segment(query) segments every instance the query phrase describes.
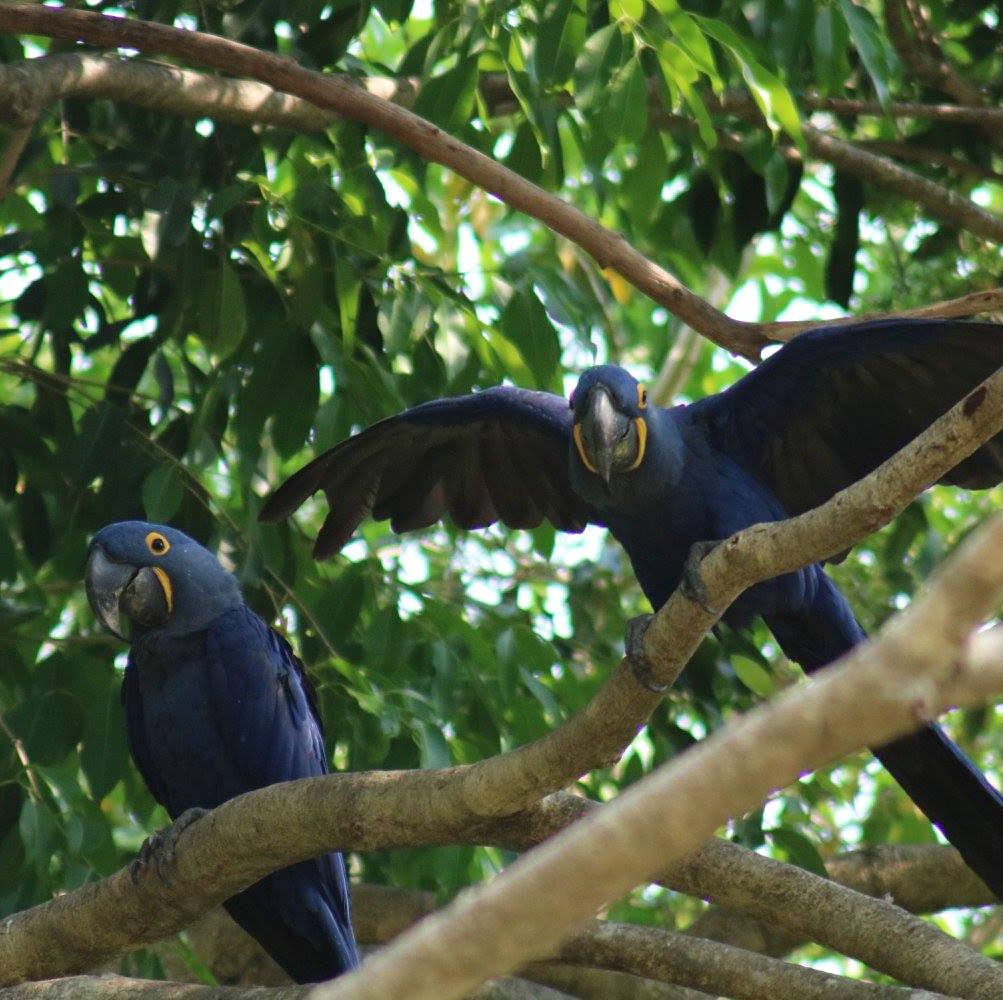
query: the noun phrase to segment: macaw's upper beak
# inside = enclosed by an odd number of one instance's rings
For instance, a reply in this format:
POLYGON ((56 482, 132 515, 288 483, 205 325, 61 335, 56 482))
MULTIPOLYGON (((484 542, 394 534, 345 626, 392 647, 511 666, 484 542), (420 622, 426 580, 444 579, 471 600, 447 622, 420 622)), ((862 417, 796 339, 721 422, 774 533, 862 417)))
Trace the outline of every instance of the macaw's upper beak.
POLYGON ((85 587, 91 607, 102 625, 119 638, 128 641, 122 626, 122 615, 146 627, 153 627, 164 624, 170 615, 170 597, 156 571, 151 567, 140 568, 111 560, 100 545, 94 545, 91 550, 85 571, 85 587))
POLYGON ((585 466, 600 475, 608 486, 612 473, 628 466, 634 458, 625 452, 636 453, 637 444, 634 423, 628 416, 617 409, 608 390, 601 383, 592 387, 586 400, 586 405, 579 425, 580 431, 576 441, 585 466))

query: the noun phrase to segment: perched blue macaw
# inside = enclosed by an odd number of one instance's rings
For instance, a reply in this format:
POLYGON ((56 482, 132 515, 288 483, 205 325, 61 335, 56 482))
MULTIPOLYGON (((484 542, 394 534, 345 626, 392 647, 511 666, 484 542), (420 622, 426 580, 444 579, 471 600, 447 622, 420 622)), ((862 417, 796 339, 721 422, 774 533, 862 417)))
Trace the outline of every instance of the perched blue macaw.
MULTIPOLYGON (((317 490, 324 490, 331 508, 314 546, 318 559, 338 551, 365 517, 389 518, 396 532, 427 526, 448 513, 457 525, 473 529, 499 520, 512 527, 534 527, 546 519, 561 530, 579 531, 588 523, 604 524, 625 548, 644 593, 657 609, 682 582, 698 593, 700 580, 687 571, 689 555, 700 542, 719 540, 756 522, 778 520, 810 509, 874 469, 1003 364, 1003 325, 894 319, 818 329, 797 337, 725 391, 688 405, 665 408, 648 403, 646 388, 620 367, 602 366, 584 372, 569 402, 552 394, 506 387, 425 403, 364 430, 317 458, 278 488, 261 513, 266 522, 285 518, 317 490)), ((936 724, 874 751, 884 765, 993 891, 1003 899, 1003 798, 936 724)), ((825 665, 865 637, 851 609, 819 564, 753 586, 729 607, 723 620, 739 628, 760 614, 787 655, 810 671, 825 665)), ((942 481, 982 489, 1003 481, 1003 434, 988 441, 942 481)), ((627 650, 638 658, 636 640, 627 650)))
MULTIPOLYGON (((93 537, 86 569, 87 595, 98 619, 116 636, 126 639, 122 618, 131 621, 131 647, 122 687, 128 742, 134 759, 154 798, 183 824, 241 793, 279 782, 328 772, 322 727, 310 683, 287 641, 245 605, 237 582, 208 550, 172 527, 131 520, 106 526, 93 537)), ((224 903, 228 911, 298 983, 326 980, 358 965, 345 863, 337 852, 276 871, 224 903)))

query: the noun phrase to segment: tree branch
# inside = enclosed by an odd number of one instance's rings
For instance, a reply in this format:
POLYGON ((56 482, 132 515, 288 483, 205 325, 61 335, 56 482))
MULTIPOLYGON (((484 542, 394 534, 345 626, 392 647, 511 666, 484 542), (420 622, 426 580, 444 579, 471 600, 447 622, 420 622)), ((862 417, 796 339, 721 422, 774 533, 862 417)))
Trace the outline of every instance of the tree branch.
MULTIPOLYGON (((912 913, 930 913, 949 908, 983 906, 998 903, 996 897, 964 863, 955 848, 934 844, 921 845, 880 845, 836 856, 825 860, 827 873, 833 882, 861 893, 891 902, 912 913)), ((755 915, 725 906, 711 906, 691 924, 686 933, 779 957, 811 938, 811 933, 798 918, 784 920, 790 930, 783 929, 777 922, 791 913, 788 903, 779 904, 779 912, 764 916, 762 911, 767 899, 757 893, 759 912, 755 915)), ((786 884, 786 871, 777 877, 776 884, 786 884)), ((797 892, 797 886, 789 886, 783 894, 797 892)))
MULTIPOLYGON (((554 830, 554 810, 574 813, 566 800, 550 804, 548 814, 531 807, 539 797, 564 786, 599 763, 617 757, 649 715, 660 698, 641 686, 625 660, 587 707, 545 738, 478 764, 435 771, 336 774, 262 789, 227 802, 183 833, 173 887, 168 891, 150 876, 135 886, 124 871, 9 918, 0 927, 0 984, 83 970, 137 943, 162 938, 274 869, 336 848, 370 850, 397 846, 489 841, 507 828, 485 818, 526 811, 514 821, 515 830, 535 843, 554 830), (250 828, 257 832, 251 841, 242 833, 250 828)), ((935 481, 1003 426, 1003 369, 960 402, 888 462, 817 509, 785 522, 752 526, 720 544, 701 564, 712 603, 722 609, 747 586, 841 551, 894 516, 921 490, 935 481)), ((716 618, 677 593, 656 615, 645 636, 645 654, 656 667, 656 682, 671 684, 716 618)))
MULTIPOLYGON (((122 101, 171 114, 212 118, 247 125, 255 124, 304 132, 322 131, 341 120, 342 115, 254 80, 229 79, 144 60, 63 52, 0 68, 0 106, 13 123, 32 121, 46 105, 65 97, 100 98, 122 101)), ((848 169, 869 182, 882 185, 927 207, 934 214, 941 215, 952 193, 877 156, 881 169, 872 169, 873 161, 853 156, 854 145, 845 143, 835 148, 848 169), (925 200, 932 191, 933 203, 925 200)), ((901 316, 952 318, 1003 308, 1003 290, 989 290, 895 314, 901 316)), ((347 87, 363 87, 379 100, 411 104, 420 84, 409 78, 398 80, 373 76, 360 82, 345 77, 347 87)), ((787 340, 818 323, 747 324, 748 328, 760 328, 762 342, 787 340)), ((732 95, 719 105, 722 111, 733 111, 761 125, 762 119, 750 101, 732 95)), ((895 105, 904 113, 912 107, 928 111, 935 118, 969 118, 974 111, 943 106, 895 105)), ((650 109, 656 123, 669 128, 694 128, 693 121, 663 112, 658 102, 650 109)), ((829 161, 829 147, 808 141, 814 156, 829 161)), ((994 216, 974 206, 979 223, 993 228, 994 216)), ((695 326, 704 335, 743 356, 754 357, 695 326)), ((490 88, 491 73, 481 80, 497 104, 497 87, 490 88)), ((849 317, 842 322, 862 322, 876 315, 849 317)), ((844 102, 856 109, 870 109, 864 102, 844 102)), ((590 247, 571 238, 590 253, 590 247)), ((974 204, 955 195, 964 204, 974 204)))
MULTIPOLYGON (((796 965, 734 947, 657 928, 600 921, 593 921, 561 946, 558 956, 567 961, 630 973, 636 976, 683 985, 737 1000, 775 1000, 779 997, 796 997, 800 1000, 908 1000, 915 995, 912 990, 860 981, 796 965)), ((945 1000, 942 994, 928 994, 926 1000, 945 1000)))
MULTIPOLYGON (((705 841, 722 822, 759 804, 772 789, 795 780, 803 772, 864 745, 880 745, 906 732, 947 706, 946 689, 957 692, 956 667, 971 633, 1003 593, 1003 517, 995 517, 974 534, 931 581, 927 591, 883 629, 878 637, 850 654, 661 767, 589 817, 517 860, 489 885, 466 890, 449 906, 424 920, 366 961, 364 968, 317 988, 313 1000, 376 1000, 405 993, 412 1000, 452 1000, 483 979, 543 955, 600 906, 622 895, 662 864, 681 859, 705 841), (545 913, 533 902, 541 897, 549 900, 545 913)), ((930 943, 917 936, 899 956, 904 981, 924 988, 973 997, 998 998, 1003 988, 1003 972, 994 961, 972 952, 966 961, 930 967, 930 943)))
MULTIPOLYGON (((311 986, 253 987, 211 986, 114 976, 80 976, 22 984, 0 989, 0 1000, 306 1000, 311 994, 311 986)), ((545 985, 517 978, 502 978, 485 984, 467 995, 466 1000, 573 1000, 568 994, 545 985)))
POLYGON ((534 962, 520 971, 520 975, 537 982, 567 991, 580 1000, 721 1000, 703 992, 672 984, 665 983, 607 969, 600 969, 558 962, 534 962))
MULTIPOLYGON (((915 6, 901 0, 887 0, 883 6, 885 26, 888 37, 900 58, 919 78, 953 97, 959 104, 981 109, 984 103, 981 92, 958 75, 941 51, 926 26, 922 12, 915 6), (915 36, 910 35, 906 26, 906 20, 911 26, 915 36)), ((984 118, 979 124, 994 143, 998 143, 999 129, 988 119, 984 118)))
MULTIPOLYGON (((206 34, 82 11, 19 5, 0 5, 0 31, 28 31, 64 38, 83 38, 94 44, 170 54, 266 82, 284 94, 248 81, 225 81, 189 72, 130 61, 93 59, 73 65, 66 56, 47 56, 43 79, 30 79, 30 68, 37 59, 0 73, 0 95, 7 92, 13 120, 25 120, 58 94, 113 96, 174 113, 205 113, 235 121, 255 121, 311 130, 330 125, 330 112, 379 128, 428 159, 445 165, 518 210, 536 218, 582 247, 602 266, 613 269, 704 336, 736 354, 755 360, 769 341, 785 340, 819 324, 812 322, 748 323, 731 319, 690 291, 671 274, 648 260, 624 239, 573 207, 384 97, 366 91, 351 78, 313 73, 283 58, 206 34), (139 81, 128 82, 126 71, 138 63, 143 67, 139 81), (293 94, 314 105, 312 109, 296 102, 293 94)), ((895 190, 924 204, 930 211, 998 242, 1003 242, 1003 221, 961 196, 882 159, 833 138, 809 128, 808 145, 825 160, 834 156, 853 173, 864 169, 872 182, 896 185, 895 190)), ((926 307, 922 315, 969 315, 981 300, 964 297, 945 312, 937 305, 926 307)), ((410 93, 410 80, 395 86, 383 80, 373 82, 372 89, 395 97, 410 93)), ((859 322, 869 317, 852 317, 845 322, 859 322)))
POLYGON ((806 143, 813 154, 868 181, 893 190, 904 198, 913 199, 944 222, 967 230, 998 244, 1003 242, 1003 218, 981 207, 962 195, 884 158, 804 123, 803 128, 806 143))
POLYGON ((668 272, 648 260, 621 235, 607 229, 582 212, 404 108, 369 93, 348 78, 311 72, 288 59, 209 34, 91 12, 26 5, 0 5, 0 32, 33 33, 114 48, 132 47, 142 52, 171 55, 238 76, 251 77, 333 111, 346 118, 378 128, 428 160, 443 164, 512 207, 537 219, 584 248, 603 268, 612 268, 645 293, 706 336, 731 351, 755 360, 771 336, 761 324, 738 322, 708 305, 668 272))

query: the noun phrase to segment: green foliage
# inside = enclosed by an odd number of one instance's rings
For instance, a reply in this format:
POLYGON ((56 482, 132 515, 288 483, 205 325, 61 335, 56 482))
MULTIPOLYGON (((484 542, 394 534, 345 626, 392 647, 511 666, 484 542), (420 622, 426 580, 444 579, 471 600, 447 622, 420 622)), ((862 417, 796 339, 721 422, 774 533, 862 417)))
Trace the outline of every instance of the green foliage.
MULTIPOLYGON (((72 100, 37 125, 0 211, 0 709, 0 914, 25 907, 119 867, 164 819, 127 759, 118 694, 123 649, 95 626, 80 585, 88 537, 106 522, 137 516, 168 521, 226 554, 256 610, 285 622, 317 681, 331 755, 342 769, 435 767, 478 760, 541 736, 589 700, 621 653, 625 620, 646 608, 622 554, 600 535, 558 540, 552 531, 458 533, 447 525, 401 540, 371 523, 337 560, 317 566, 309 554, 323 504, 276 528, 256 524, 262 496, 309 457, 361 426, 423 400, 507 381, 557 391, 592 360, 617 360, 655 381, 677 339, 678 323, 547 229, 354 122, 311 136, 168 116, 121 103, 72 100)), ((804 92, 882 100, 929 97, 922 85, 904 78, 880 24, 857 2, 636 0, 414 5, 404 0, 344 6, 304 0, 282 7, 253 4, 192 5, 143 0, 135 15, 171 23, 176 17, 322 70, 420 77, 416 111, 613 227, 700 292, 723 277, 738 292, 731 308, 745 319, 837 315, 825 289, 837 285, 858 310, 903 308, 996 283, 998 254, 921 211, 916 204, 870 186, 842 197, 826 164, 797 165, 786 152, 801 139, 798 98, 804 92), (729 118, 725 145, 709 110, 716 94, 749 94, 769 127, 729 118), (647 111, 651 93, 684 122, 663 128, 647 111), (508 84, 506 100, 494 103, 486 79, 508 84)), ((822 857, 857 843, 932 840, 930 827, 864 755, 806 778, 730 830, 741 841, 816 871, 822 857)), ((586 792, 604 799, 794 678, 763 629, 709 639, 624 761, 583 781, 586 792)), ((869 628, 901 604, 1000 496, 937 490, 832 570, 869 628)), ((494 849, 449 848, 369 854, 352 862, 361 878, 452 894, 506 862, 494 849)), ((999 102, 999 47, 984 45, 988 19, 977 4, 937 8, 938 30, 992 105, 999 102)), ((887 139, 990 164, 989 140, 977 131, 866 119, 844 125, 859 139, 887 139)), ((681 376, 684 399, 720 390, 743 370, 705 343, 681 376)), ((614 909, 622 918, 670 924, 695 912, 693 902, 639 892, 614 909)), ((993 713, 967 714, 956 730, 967 749, 996 768, 1000 730, 993 713)), ((995 182, 947 173, 931 159, 920 171, 998 208, 1003 197, 995 182)), ((38 54, 37 44, 1 39, 4 60, 38 54)), ((156 973, 155 959, 140 952, 128 967, 156 973)))

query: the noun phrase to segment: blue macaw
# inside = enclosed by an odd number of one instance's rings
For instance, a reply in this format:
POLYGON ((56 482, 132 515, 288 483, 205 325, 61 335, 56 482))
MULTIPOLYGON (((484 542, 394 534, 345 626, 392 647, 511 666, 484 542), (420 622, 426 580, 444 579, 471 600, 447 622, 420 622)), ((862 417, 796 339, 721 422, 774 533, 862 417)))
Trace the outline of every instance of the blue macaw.
MULTIPOLYGON (((86 570, 86 592, 97 617, 115 636, 125 639, 123 617, 131 621, 131 647, 122 687, 129 747, 150 792, 176 821, 170 840, 156 846, 171 847, 181 829, 202 813, 240 794, 269 784, 328 772, 322 727, 309 678, 286 640, 245 605, 237 582, 208 550, 172 527, 130 520, 105 526, 92 539, 86 570)), ((297 982, 324 981, 358 965, 345 863, 337 852, 276 871, 224 903, 227 910, 297 982)))
MULTIPOLYGON (((331 507, 313 548, 318 559, 339 551, 365 517, 389 518, 395 532, 427 526, 447 514, 462 528, 482 527, 498 520, 512 527, 534 527, 546 519, 559 529, 579 532, 588 522, 606 526, 624 548, 647 599, 657 609, 681 583, 700 593, 690 553, 754 523, 782 519, 813 508, 875 468, 1003 364, 1003 325, 894 319, 818 329, 795 338, 724 392, 669 409, 648 403, 646 388, 623 369, 606 365, 584 371, 569 401, 552 394, 506 387, 425 403, 367 428, 314 460, 277 489, 261 512, 265 522, 286 518, 317 490, 324 490, 331 507)), ((996 894, 1003 899, 1003 798, 938 726, 932 725, 874 751, 886 768, 996 894)), ((849 605, 818 563, 749 588, 724 614, 724 621, 740 629, 760 614, 787 655, 810 672, 830 662, 865 637, 849 605)), ((1003 481, 1003 435, 996 436, 952 470, 943 482, 983 489, 1003 481)), ((627 651, 638 662, 639 637, 635 633, 627 651)))

